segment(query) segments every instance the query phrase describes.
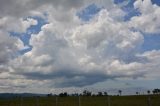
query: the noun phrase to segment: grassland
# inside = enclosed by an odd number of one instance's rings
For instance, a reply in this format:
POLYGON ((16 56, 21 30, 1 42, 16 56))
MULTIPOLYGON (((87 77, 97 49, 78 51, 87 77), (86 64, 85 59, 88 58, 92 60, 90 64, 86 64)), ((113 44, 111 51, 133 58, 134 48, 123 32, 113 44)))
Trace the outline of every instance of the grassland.
MULTIPOLYGON (((108 103, 108 97, 106 96, 97 96, 93 97, 81 96, 80 99, 80 105, 79 104, 79 97, 37 97, 29 97, 23 98, 23 99, 19 97, 10 99, 0 99, 0 106, 105 106, 109 106, 108 103)), ((144 106, 148 106, 148 97, 150 97, 151 101, 151 106, 160 106, 160 95, 138 95, 134 96, 109 96, 110 100, 110 106, 144 106)))

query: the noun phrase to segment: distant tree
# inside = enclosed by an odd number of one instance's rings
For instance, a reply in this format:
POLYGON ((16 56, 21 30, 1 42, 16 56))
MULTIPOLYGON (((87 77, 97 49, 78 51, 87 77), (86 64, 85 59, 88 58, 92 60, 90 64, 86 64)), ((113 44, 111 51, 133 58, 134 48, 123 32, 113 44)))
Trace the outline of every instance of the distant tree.
POLYGON ((118 90, 119 95, 121 96, 122 92, 122 90, 118 90))
POLYGON ((156 90, 155 89, 151 92, 154 94, 156 94, 156 90))
POLYGON ((158 94, 160 94, 160 89, 157 90, 158 94))
POLYGON ((136 92, 137 96, 139 93, 140 92, 136 92))
POLYGON ((103 96, 103 93, 102 92, 98 92, 97 96, 103 96))
POLYGON ((47 97, 49 97, 53 96, 51 92, 50 94, 47 94, 47 97))
POLYGON ((64 96, 68 96, 68 93, 66 92, 64 92, 64 96))
POLYGON ((108 96, 108 93, 106 92, 104 92, 104 96, 108 96))
POLYGON ((92 92, 85 90, 83 92, 83 96, 91 96, 92 94, 92 92))
POLYGON ((150 90, 148 90, 147 93, 150 94, 150 90))
POLYGON ((63 97, 63 93, 60 93, 59 96, 62 97, 63 97))
POLYGON ((81 94, 80 92, 79 96, 83 96, 82 92, 81 94))
POLYGON ((83 96, 86 96, 88 91, 86 90, 83 91, 83 96))
POLYGON ((160 88, 158 91, 159 95, 160 93, 160 88))
POLYGON ((64 97, 68 96, 67 92, 63 92, 65 93, 60 93, 59 95, 60 97, 64 97))
POLYGON ((160 89, 156 88, 158 89, 154 89, 153 92, 152 90, 153 94, 160 94, 160 89))

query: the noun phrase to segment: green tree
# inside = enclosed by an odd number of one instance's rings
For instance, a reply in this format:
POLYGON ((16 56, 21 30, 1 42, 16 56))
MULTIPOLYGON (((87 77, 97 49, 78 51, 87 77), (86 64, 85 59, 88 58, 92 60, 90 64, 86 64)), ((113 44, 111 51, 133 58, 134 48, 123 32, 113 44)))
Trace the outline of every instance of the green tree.
POLYGON ((108 96, 108 93, 106 92, 104 92, 104 96, 108 96))
POLYGON ((103 93, 102 92, 98 92, 98 95, 96 96, 103 96, 103 93))
POLYGON ((118 90, 119 95, 121 96, 122 94, 122 90, 118 90))
POLYGON ((137 96, 139 93, 140 92, 136 92, 137 96))
POLYGON ((92 92, 85 90, 83 92, 83 96, 91 96, 92 94, 92 92))

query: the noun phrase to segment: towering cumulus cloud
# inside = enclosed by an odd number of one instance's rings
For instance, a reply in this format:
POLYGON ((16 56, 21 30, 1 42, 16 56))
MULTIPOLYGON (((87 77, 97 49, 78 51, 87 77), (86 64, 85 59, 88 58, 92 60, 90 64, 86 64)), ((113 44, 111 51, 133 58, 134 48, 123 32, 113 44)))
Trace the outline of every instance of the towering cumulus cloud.
MULTIPOLYGON (((158 78, 160 73, 158 69, 160 69, 160 50, 154 48, 150 51, 144 51, 143 45, 146 40, 144 36, 152 36, 159 33, 160 29, 159 22, 160 14, 159 16, 160 7, 155 4, 152 4, 151 0, 137 0, 132 3, 134 9, 141 13, 131 17, 129 20, 125 21, 125 16, 129 14, 111 0, 44 0, 1 0, 0 3, 0 59, 0 88, 4 92, 20 92, 25 91, 36 92, 40 92, 44 90, 49 90, 53 88, 76 87, 82 87, 91 85, 109 80, 128 79, 136 79, 140 78, 145 79, 149 79, 158 78), (24 53, 19 53, 20 49, 25 48, 25 46, 32 46, 32 49, 30 49, 24 53), (44 20, 45 24, 43 24, 38 19, 44 20)), ((130 5, 129 2, 124 1, 120 4, 130 5)))

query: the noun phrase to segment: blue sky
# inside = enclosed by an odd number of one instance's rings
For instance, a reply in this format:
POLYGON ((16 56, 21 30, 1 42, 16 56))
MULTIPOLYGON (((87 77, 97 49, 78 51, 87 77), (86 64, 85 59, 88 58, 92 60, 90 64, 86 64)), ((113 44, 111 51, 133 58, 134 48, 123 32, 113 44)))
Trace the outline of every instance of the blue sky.
POLYGON ((88 21, 94 17, 102 8, 103 7, 99 7, 95 5, 97 4, 92 4, 88 6, 84 9, 78 12, 77 11, 77 16, 84 21, 88 21))
POLYGON ((142 46, 143 50, 141 51, 146 51, 155 50, 153 49, 158 50, 160 49, 160 38, 159 34, 145 34, 144 37, 144 42, 142 46), (153 35, 153 36, 152 37, 152 35, 153 35))
MULTIPOLYGON (((142 52, 153 50, 159 50, 160 48, 160 33, 144 33, 142 32, 144 36, 143 36, 144 38, 144 42, 142 46, 141 51, 142 52)), ((94 17, 102 8, 103 10, 103 7, 98 7, 96 4, 92 4, 90 5, 77 13, 78 17, 84 21, 88 21, 94 17)), ((129 0, 128 4, 124 6, 121 7, 123 10, 124 11, 127 13, 124 18, 124 21, 127 21, 131 19, 132 17, 137 16, 141 14, 138 10, 134 9, 133 5, 134 1, 135 0, 129 0)), ((124 1, 127 1, 125 0, 116 0, 113 2, 118 5, 124 1)), ((160 3, 160 1, 156 0, 152 0, 153 3, 159 5, 160 3)))
POLYGON ((19 51, 18 52, 22 55, 32 50, 32 45, 30 45, 30 41, 32 33, 33 34, 37 34, 41 31, 41 27, 46 24, 47 24, 47 21, 44 19, 40 17, 28 17, 23 19, 26 20, 28 18, 29 18, 37 20, 38 24, 37 22, 37 25, 32 25, 28 28, 27 29, 25 33, 10 32, 11 36, 13 36, 17 37, 22 41, 24 46, 27 46, 27 48, 25 48, 19 51))
MULTIPOLYGON (((134 88, 151 89, 160 87, 159 83, 160 55, 160 26, 156 23, 160 23, 159 19, 160 1, 158 0, 152 0, 151 5, 149 0, 143 0, 138 2, 137 0, 114 0, 102 1, 100 4, 98 0, 90 2, 86 0, 81 1, 77 0, 73 2, 72 0, 66 2, 65 0, 53 1, 47 1, 39 2, 28 0, 28 7, 23 8, 24 1, 17 2, 9 1, 0 2, 0 47, 1 51, 0 56, 0 80, 0 91, 5 92, 37 92, 35 93, 43 92, 47 93, 53 90, 73 88, 78 88, 82 89, 86 87, 91 88, 103 89, 104 88, 109 89, 118 88, 134 88), (15 27, 18 25, 23 25, 21 26, 29 25, 27 29, 23 33, 19 33, 15 27), (36 20, 37 24, 29 23, 28 19, 36 20), (16 57, 10 58, 15 52, 18 52, 16 57), (156 3, 157 8, 152 9, 156 3), (19 39, 23 44, 19 44, 19 39), (18 49, 19 45, 23 48, 18 49), (7 5, 11 3, 11 7, 7 5)), ((20 27, 19 30, 23 30, 20 27)))
MULTIPOLYGON (((29 17, 27 18, 32 18, 38 21, 38 23, 37 25, 33 25, 29 27, 25 33, 21 33, 11 32, 11 35, 16 36, 23 42, 24 46, 29 46, 27 47, 29 48, 18 51, 22 54, 23 54, 32 50, 32 45, 30 45, 30 39, 32 34, 36 34, 40 32, 43 25, 47 24, 47 21, 44 19, 40 17, 29 17)), ((142 32, 144 36, 144 42, 142 46, 142 52, 152 50, 156 50, 160 49, 160 39, 159 34, 152 34, 144 33, 142 32), (153 36, 150 36, 151 35, 153 36)), ((88 21, 94 17, 97 13, 103 9, 103 7, 99 7, 95 4, 94 3, 87 6, 87 7, 82 10, 77 12, 77 16, 84 21, 88 21)), ((132 17, 140 15, 141 13, 133 7, 134 0, 128 0, 129 1, 127 5, 123 6, 120 7, 127 13, 124 18, 124 21, 127 21, 131 19, 132 17)), ((114 3, 118 5, 122 3, 127 0, 115 0, 114 1, 114 3)), ((160 5, 160 1, 156 0, 152 0, 153 3, 159 5, 160 5)), ((25 21, 25 18, 24 19, 25 21)))
POLYGON ((160 1, 158 0, 152 0, 153 4, 160 5, 160 1))

